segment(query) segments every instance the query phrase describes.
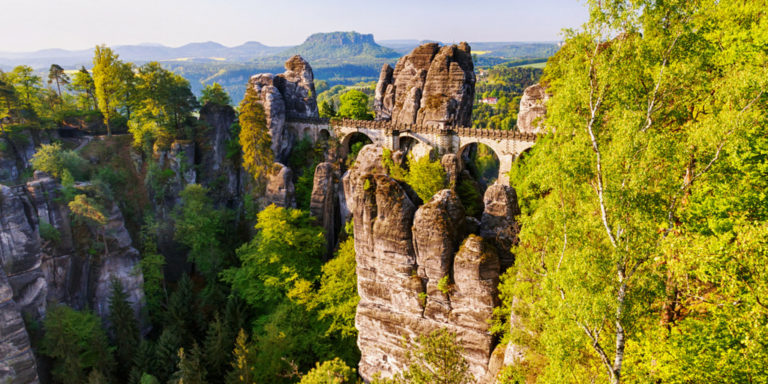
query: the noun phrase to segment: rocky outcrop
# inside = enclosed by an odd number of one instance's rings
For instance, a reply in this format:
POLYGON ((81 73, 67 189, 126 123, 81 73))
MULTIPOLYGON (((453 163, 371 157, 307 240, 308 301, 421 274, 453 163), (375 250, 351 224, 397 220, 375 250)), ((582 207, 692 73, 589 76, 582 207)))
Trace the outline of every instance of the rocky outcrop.
POLYGON ((501 266, 503 271, 510 267, 514 264, 514 257, 511 253, 512 246, 517 244, 517 235, 519 228, 516 218, 520 213, 515 190, 511 187, 500 184, 494 184, 487 189, 484 196, 484 210, 482 215, 480 235, 490 240, 499 251, 499 255, 501 266))
POLYGON ((278 162, 285 162, 290 153, 295 138, 290 130, 286 129, 285 124, 286 118, 315 118, 319 117, 315 94, 313 71, 309 63, 300 56, 296 55, 290 58, 285 64, 286 71, 282 74, 258 74, 251 77, 248 83, 249 91, 254 92, 259 103, 263 105, 266 115, 268 128, 272 138, 272 149, 278 162))
POLYGON ((38 376, 35 358, 31 349, 29 337, 22 318, 21 312, 13 298, 13 291, 4 271, 0 268, 0 382, 14 384, 38 383, 38 376))
MULTIPOLYGON (((362 356, 358 371, 368 381, 378 372, 387 377, 403 369, 406 363, 406 351, 402 341, 443 328, 455 333, 464 348, 471 372, 478 382, 489 382, 499 358, 493 358, 497 343, 490 334, 488 321, 499 302, 497 288, 505 251, 498 248, 500 243, 493 236, 500 231, 501 221, 515 218, 506 214, 516 212, 514 193, 509 187, 490 188, 488 214, 502 216, 497 220, 488 219, 481 222, 467 216, 458 196, 450 189, 442 190, 418 208, 406 191, 407 187, 389 177, 381 166, 383 151, 381 147, 370 145, 361 150, 354 165, 343 178, 347 204, 354 217, 354 231, 357 267, 359 303, 357 313, 358 344, 362 356)), ((455 162, 445 159, 448 165, 455 162)))
POLYGON ((542 121, 546 114, 546 103, 550 97, 543 86, 539 84, 535 84, 525 89, 520 101, 520 106, 518 114, 517 127, 518 131, 526 133, 538 133, 542 131, 543 127, 542 121))
POLYGON ((24 377, 17 382, 34 382, 37 374, 27 372, 34 369, 35 363, 28 347, 25 334, 17 329, 17 317, 22 313, 37 321, 44 315, 47 303, 62 303, 77 309, 92 308, 103 318, 108 314, 108 303, 112 278, 120 280, 138 317, 143 296, 143 277, 137 270, 140 254, 134 249, 119 208, 114 204, 106 204, 107 224, 100 228, 82 224, 77 226, 71 225, 69 207, 60 200, 60 184, 44 173, 36 172, 33 180, 24 185, 12 188, 0 185, 0 353, 0 382, 20 374, 24 377), (105 251, 97 257, 90 255, 89 248, 95 242, 106 243, 105 251), (77 240, 72 233, 78 233, 77 240))
POLYGON ((382 69, 375 93, 374 106, 377 120, 389 120, 397 124, 416 124, 423 125, 442 122, 462 126, 471 126, 471 114, 474 97, 475 76, 470 46, 466 43, 441 47, 435 43, 428 43, 415 48, 411 53, 402 57, 393 69, 386 64, 382 69))
POLYGON ((274 163, 273 170, 269 175, 266 187, 264 207, 273 204, 279 207, 292 208, 296 208, 295 197, 295 190, 293 182, 293 174, 291 168, 279 163, 274 163))
POLYGON ((35 153, 38 146, 50 143, 51 136, 55 136, 49 131, 41 132, 37 130, 22 130, 22 131, 0 135, 0 183, 7 183, 15 181, 21 176, 22 172, 30 166, 31 159, 35 153))
POLYGON ((200 109, 200 121, 206 128, 203 132, 203 139, 198 144, 197 152, 199 156, 198 173, 199 182, 209 188, 215 202, 232 208, 236 207, 241 199, 241 173, 242 169, 237 162, 238 157, 230 158, 231 154, 230 144, 234 139, 231 127, 238 120, 234 110, 231 106, 208 103, 200 109))
POLYGON ((318 165, 315 170, 313 182, 313 186, 310 203, 310 215, 316 218, 316 222, 324 228, 326 243, 326 257, 329 257, 332 253, 337 241, 337 235, 341 225, 341 218, 339 202, 339 195, 337 189, 339 177, 332 163, 324 162, 318 165))

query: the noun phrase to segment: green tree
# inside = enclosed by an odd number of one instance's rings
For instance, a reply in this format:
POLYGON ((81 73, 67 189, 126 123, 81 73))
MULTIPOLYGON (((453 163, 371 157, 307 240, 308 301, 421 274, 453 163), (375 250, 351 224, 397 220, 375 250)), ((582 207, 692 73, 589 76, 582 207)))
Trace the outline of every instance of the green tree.
POLYGON ((90 110, 98 110, 98 103, 96 99, 96 93, 94 80, 89 71, 83 66, 73 75, 71 83, 69 85, 70 89, 79 93, 77 103, 80 108, 90 110))
POLYGON ((373 115, 368 108, 368 96, 361 91, 355 89, 351 89, 339 97, 341 102, 338 111, 338 116, 340 117, 361 120, 373 120, 373 115))
POLYGON ((209 102, 214 104, 221 105, 230 105, 231 101, 230 97, 227 93, 219 83, 214 82, 213 84, 207 85, 203 88, 199 103, 202 105, 204 105, 209 102))
POLYGON ((282 300, 298 279, 314 281, 320 273, 320 261, 324 252, 325 244, 322 228, 315 226, 307 212, 270 205, 259 213, 256 228, 257 232, 252 241, 238 249, 237 254, 241 262, 241 267, 228 269, 223 274, 224 280, 232 284, 233 291, 253 306, 262 307, 266 304, 274 306, 282 300))
POLYGON ((447 188, 446 174, 444 169, 439 160, 431 161, 429 156, 424 156, 418 159, 414 159, 411 155, 408 162, 409 170, 405 180, 414 190, 421 199, 425 202, 429 201, 435 193, 443 189, 447 188))
POLYGON ((173 328, 165 328, 160 335, 155 346, 155 351, 156 371, 151 373, 161 382, 167 382, 171 377, 175 370, 175 368, 178 364, 178 351, 182 344, 182 339, 173 328))
POLYGON ((348 366, 340 359, 337 358, 332 360, 326 361, 321 364, 317 363, 315 368, 314 368, 301 378, 300 384, 352 384, 357 382, 355 369, 348 366))
POLYGON ((104 122, 107 128, 108 135, 111 136, 111 128, 110 121, 118 115, 117 108, 124 102, 126 85, 125 82, 127 76, 125 72, 129 69, 119 59, 119 55, 115 53, 108 47, 104 45, 96 46, 93 61, 93 79, 98 106, 104 118, 104 122))
POLYGON ((80 312, 63 305, 57 305, 49 308, 43 323, 45 331, 41 346, 41 353, 54 359, 52 374, 55 381, 61 383, 86 383, 90 371, 95 370, 105 377, 110 377, 114 364, 112 349, 108 344, 107 335, 101 327, 101 320, 95 314, 88 312, 80 312))
POLYGON ((250 384, 255 383, 254 374, 254 369, 252 366, 253 361, 251 347, 248 342, 248 337, 244 330, 240 329, 235 343, 235 347, 233 353, 234 358, 231 364, 232 368, 227 377, 227 384, 250 384))
POLYGON ((110 327, 110 331, 114 340, 113 344, 116 348, 115 356, 118 364, 118 372, 119 377, 126 377, 130 372, 136 350, 139 345, 139 327, 133 309, 128 301, 128 297, 119 279, 113 278, 111 281, 111 295, 109 299, 109 305, 110 311, 108 317, 110 327))
POLYGON ((215 284, 218 279, 218 275, 222 268, 224 259, 220 238, 225 232, 223 212, 214 208, 213 203, 207 194, 208 189, 198 184, 188 184, 180 194, 181 202, 174 213, 175 229, 175 239, 190 248, 188 258, 198 269, 206 279, 209 285, 215 284))
POLYGON ((235 335, 229 332, 229 329, 222 320, 217 312, 212 320, 209 324, 202 350, 206 369, 210 382, 224 377, 227 366, 231 359, 234 346, 235 335))
POLYGON ((206 383, 205 377, 206 373, 204 367, 202 366, 200 357, 201 353, 197 344, 195 343, 193 347, 189 352, 185 352, 183 347, 179 349, 178 354, 179 361, 177 370, 171 383, 180 384, 202 384, 206 383))
POLYGON ((272 168, 274 160, 274 154, 271 149, 271 137, 267 126, 266 115, 263 107, 258 101, 259 99, 257 94, 250 87, 246 92, 245 96, 240 105, 239 123, 240 127, 239 141, 241 145, 243 154, 243 166, 255 180, 260 181, 264 180, 272 168))
POLYGON ((85 178, 84 169, 86 166, 86 161, 75 152, 71 150, 64 150, 58 142, 53 144, 43 144, 33 156, 31 160, 31 164, 35 170, 43 171, 54 177, 63 178, 66 171, 71 176, 77 176, 76 179, 82 180, 85 178))
POLYGON ((49 70, 48 79, 48 84, 56 83, 57 91, 60 100, 62 97, 61 86, 69 84, 70 80, 69 76, 65 72, 63 68, 57 64, 52 64, 49 70))
POLYGON ((503 277, 501 288, 506 308, 500 318, 515 317, 515 323, 500 326, 527 354, 517 376, 541 382, 689 382, 693 381, 752 382, 768 364, 762 345, 766 345, 766 308, 759 303, 766 291, 766 272, 756 261, 762 254, 759 228, 766 224, 758 193, 764 179, 765 149, 766 105, 766 19, 761 12, 766 4, 734 2, 590 2, 590 21, 580 30, 570 31, 561 50, 548 62, 543 79, 553 96, 548 102, 546 124, 552 132, 536 144, 532 155, 512 170, 511 181, 520 193, 523 212, 515 267, 503 277))
POLYGON ((321 102, 319 110, 319 114, 321 118, 333 118, 337 116, 337 113, 335 109, 332 101, 329 101, 325 100, 321 102))
POLYGON ((15 88, 20 100, 28 110, 32 110, 41 94, 42 85, 40 76, 35 75, 33 69, 28 66, 21 65, 14 68, 8 75, 8 77, 15 88))
POLYGON ((374 380, 374 382, 384 383, 433 384, 462 384, 475 382, 469 370, 469 365, 462 355, 464 350, 453 333, 441 328, 428 334, 417 337, 414 344, 410 345, 406 356, 408 364, 405 370, 388 380, 374 380))
POLYGON ((182 346, 190 346, 200 333, 202 320, 195 293, 192 281, 188 275, 184 274, 178 282, 176 289, 170 297, 168 301, 165 317, 165 328, 170 330, 180 338, 182 346))
POLYGON ((154 344, 148 340, 141 340, 141 341, 136 348, 136 352, 132 360, 132 367, 129 376, 129 383, 141 383, 144 376, 148 375, 155 372, 159 362, 156 360, 154 344))

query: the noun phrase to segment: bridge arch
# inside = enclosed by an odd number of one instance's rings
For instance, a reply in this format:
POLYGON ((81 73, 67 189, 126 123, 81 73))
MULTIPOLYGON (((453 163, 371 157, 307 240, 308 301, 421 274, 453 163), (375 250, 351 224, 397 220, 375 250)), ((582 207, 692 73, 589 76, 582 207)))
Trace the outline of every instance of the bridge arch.
POLYGON ((346 157, 354 150, 353 146, 358 145, 357 143, 362 143, 362 147, 367 144, 374 143, 374 139, 365 133, 360 131, 356 131, 347 134, 342 137, 340 143, 341 143, 340 147, 341 153, 342 158, 346 157))
POLYGON ((472 141, 461 146, 458 151, 457 155, 461 168, 469 171, 472 176, 480 181, 486 186, 492 185, 501 177, 500 173, 501 169, 501 155, 492 147, 480 141, 472 141))

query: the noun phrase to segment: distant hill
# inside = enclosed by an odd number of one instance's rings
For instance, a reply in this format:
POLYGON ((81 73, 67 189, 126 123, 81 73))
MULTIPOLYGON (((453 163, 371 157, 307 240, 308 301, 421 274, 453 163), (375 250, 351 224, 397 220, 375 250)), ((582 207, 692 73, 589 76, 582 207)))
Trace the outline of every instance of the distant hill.
MULTIPOLYGON (((233 47, 227 47, 215 42, 202 42, 192 43, 179 47, 169 47, 155 44, 127 45, 111 47, 119 54, 121 59, 139 64, 151 61, 191 61, 208 62, 213 61, 246 62, 259 58, 273 55, 289 47, 270 47, 254 41, 233 47)), ((47 49, 39 51, 26 53, 14 53, 0 52, 0 67, 7 68, 22 64, 29 65, 37 69, 47 69, 53 62, 67 68, 75 68, 83 65, 90 68, 94 49, 76 50, 47 49)))
POLYGON ((396 59, 401 55, 394 50, 380 45, 375 42, 372 34, 362 34, 355 32, 333 32, 329 33, 317 33, 310 36, 300 45, 281 52, 278 56, 282 58, 287 58, 298 53, 310 62, 321 60, 342 60, 346 62, 359 62, 363 61, 396 59))

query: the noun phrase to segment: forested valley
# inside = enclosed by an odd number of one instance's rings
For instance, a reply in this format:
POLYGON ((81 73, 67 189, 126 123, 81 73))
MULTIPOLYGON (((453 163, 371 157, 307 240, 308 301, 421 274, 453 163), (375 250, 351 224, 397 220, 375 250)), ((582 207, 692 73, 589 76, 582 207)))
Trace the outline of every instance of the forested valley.
MULTIPOLYGON (((269 77, 267 86, 243 79, 243 94, 230 96, 218 82, 207 86, 196 97, 189 80, 154 61, 135 66, 103 44, 94 49, 92 67, 71 71, 53 63, 45 76, 24 65, 0 74, 0 202, 1 226, 0 313, 14 300, 34 355, 34 382, 142 384, 163 383, 458 383, 768 383, 768 18, 766 1, 589 1, 590 20, 580 28, 565 30, 565 41, 542 69, 530 63, 474 61, 470 110, 472 127, 520 133, 520 105, 527 88, 539 87, 547 92, 538 102, 547 114, 535 120, 535 146, 517 155, 504 188, 498 184, 498 154, 480 144, 451 158, 433 151, 423 157, 374 145, 362 138, 347 141, 305 134, 283 148, 270 130, 277 108, 265 108, 265 90, 293 74, 289 57, 284 77, 269 77), (392 317, 391 322, 414 329, 396 346, 406 352, 396 375, 362 374, 381 358, 366 356, 359 338, 361 295, 402 296, 401 287, 420 292, 410 300, 420 317, 433 316, 449 324, 486 324, 488 376, 474 377, 478 344, 461 344, 466 335, 392 317), (406 266, 396 250, 355 243, 355 237, 394 232, 401 248, 421 258, 426 240, 417 237, 417 222, 431 213, 435 231, 451 238, 433 247, 442 249, 440 271, 406 266), (39 276, 77 276, 75 283, 44 292, 21 276, 41 266, 25 266, 21 250, 8 247, 19 236, 22 221, 35 223, 29 235, 40 241, 34 253, 51 267, 39 276), (359 204, 329 226, 316 202, 323 176, 346 189, 357 188, 346 204, 359 204), (495 293, 468 306, 491 308, 487 318, 458 312, 467 280, 482 282, 471 292, 495 293), (390 267, 408 282, 408 287, 368 285, 390 267), (114 276, 93 271, 120 251, 127 255, 114 276), (360 271, 360 249, 393 264, 360 271), (413 231, 377 231, 393 221, 413 231), (489 223, 504 223, 504 232, 482 233, 489 223), (474 276, 457 275, 470 263, 474 276), (504 202, 504 214, 490 214, 504 202), (475 246, 476 260, 465 256, 475 246)), ((318 79, 306 86, 318 119, 380 120, 381 98, 374 81, 335 83, 318 79)), ((453 46, 451 60, 458 62, 466 48, 453 46)))

